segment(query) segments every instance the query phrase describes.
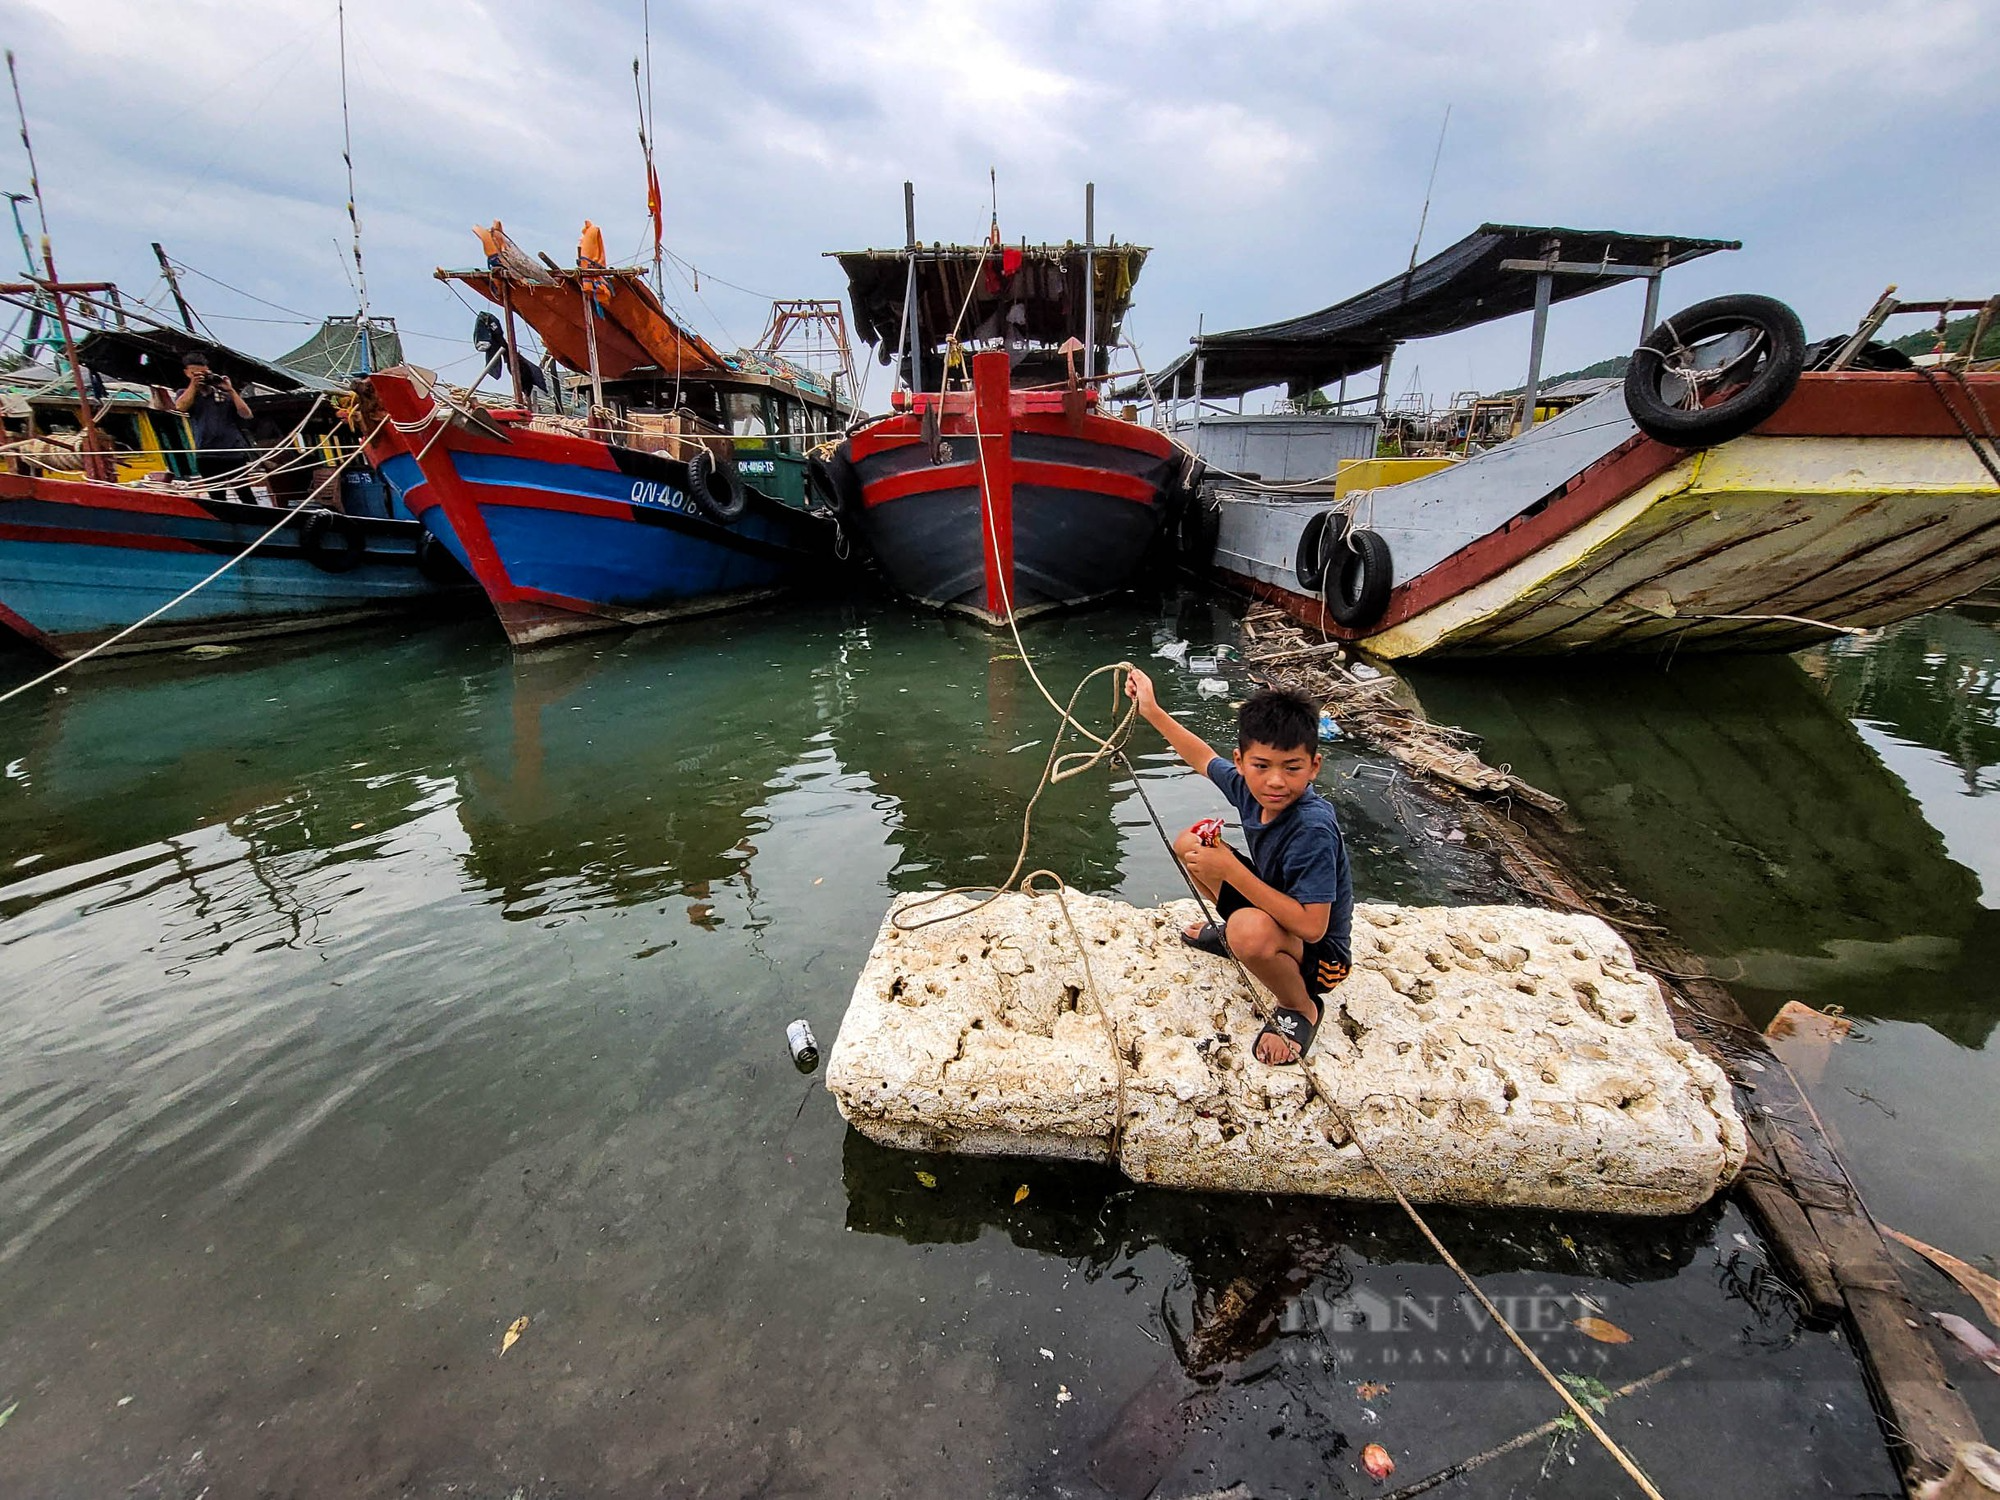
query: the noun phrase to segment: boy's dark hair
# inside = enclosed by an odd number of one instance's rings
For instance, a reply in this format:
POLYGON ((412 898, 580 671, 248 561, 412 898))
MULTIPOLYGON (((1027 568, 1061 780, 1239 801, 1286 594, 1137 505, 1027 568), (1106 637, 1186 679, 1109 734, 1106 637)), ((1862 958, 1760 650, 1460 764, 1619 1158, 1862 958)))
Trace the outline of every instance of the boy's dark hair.
POLYGON ((1320 707, 1303 693, 1281 689, 1264 689, 1255 693, 1244 702, 1239 712, 1239 750, 1247 751, 1254 741, 1280 751, 1299 749, 1317 752, 1320 707))

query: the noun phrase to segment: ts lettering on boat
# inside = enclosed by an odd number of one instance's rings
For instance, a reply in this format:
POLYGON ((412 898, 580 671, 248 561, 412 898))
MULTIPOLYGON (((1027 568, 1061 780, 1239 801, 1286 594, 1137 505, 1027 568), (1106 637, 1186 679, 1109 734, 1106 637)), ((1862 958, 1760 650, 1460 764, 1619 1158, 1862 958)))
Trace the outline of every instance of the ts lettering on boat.
POLYGON ((657 481, 635 480, 632 485, 630 496, 631 503, 672 510, 684 513, 692 513, 693 508, 684 492, 677 487, 657 481))
POLYGON ((761 460, 739 460, 737 466, 739 473, 769 476, 776 473, 775 461, 770 459, 761 460))

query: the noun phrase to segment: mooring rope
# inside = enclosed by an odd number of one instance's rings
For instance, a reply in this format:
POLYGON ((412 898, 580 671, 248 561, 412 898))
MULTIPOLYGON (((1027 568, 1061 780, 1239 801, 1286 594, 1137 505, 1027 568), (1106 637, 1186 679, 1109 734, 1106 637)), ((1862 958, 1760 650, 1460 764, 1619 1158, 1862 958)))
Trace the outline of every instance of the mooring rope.
MULTIPOLYGON (((903 931, 972 914, 1012 888, 1026 859, 1034 804, 1055 779, 1062 735, 1067 728, 1097 744, 1098 750, 1072 753, 1082 761, 1064 775, 1074 775, 1108 760, 1124 766, 1172 860, 1206 916, 1217 915, 1172 848, 1172 841, 1123 748, 1137 710, 1136 700, 1107 737, 1099 737, 1074 718, 1073 709, 1087 683, 1103 673, 1129 673, 1133 664, 1124 662, 1098 667, 1081 679, 1066 706, 1057 702, 1042 682, 1020 633, 1009 582, 999 556, 997 528, 987 523, 989 553, 1009 629, 1022 662, 1038 691, 1061 719, 1042 778, 1024 813, 1022 843, 1006 882, 996 887, 963 887, 936 893, 901 909, 905 911, 955 895, 984 890, 991 893, 972 906, 905 926, 894 913, 890 921, 903 931)), ((1665 1500, 1658 1489, 1570 1389, 1551 1371, 1436 1234, 1368 1146, 1350 1114, 1337 1101, 1308 1058, 1302 1055, 1296 1063, 1311 1092, 1317 1094, 1368 1166, 1438 1256, 1474 1296, 1486 1314, 1649 1500, 1665 1500)), ((1055 894, 1082 959, 1086 987, 1112 1045, 1120 1106, 1111 1141, 1114 1154, 1125 1123, 1125 1060, 1101 993, 1096 989, 1084 945, 1066 901, 1067 885, 1052 872, 1038 870, 1021 882, 1022 893, 1032 896, 1033 880, 1045 874, 1055 883, 1055 894)), ((982 519, 990 523, 991 490, 976 399, 968 405, 980 464, 982 519)), ((1272 1020, 1260 987, 1239 957, 1229 953, 1255 1014, 1266 1025, 1272 1020)))
MULTIPOLYGON (((1978 437, 1948 396, 1945 388, 1928 367, 1916 366, 1917 372, 1929 386, 1959 430, 1960 434, 1996 484, 2000 486, 2000 467, 1981 445, 1978 437)), ((2000 439, 1996 439, 1978 395, 1961 373, 1957 378, 1990 443, 2000 452, 2000 439)))
MULTIPOLYGON (((0 694, 2 704, 56 678, 109 648, 171 610, 234 568, 317 499, 361 453, 358 447, 337 465, 295 506, 281 514, 273 524, 247 546, 204 578, 147 615, 76 656, 64 661, 45 673, 0 694)), ((364 442, 363 446, 381 432, 380 423, 364 442)))

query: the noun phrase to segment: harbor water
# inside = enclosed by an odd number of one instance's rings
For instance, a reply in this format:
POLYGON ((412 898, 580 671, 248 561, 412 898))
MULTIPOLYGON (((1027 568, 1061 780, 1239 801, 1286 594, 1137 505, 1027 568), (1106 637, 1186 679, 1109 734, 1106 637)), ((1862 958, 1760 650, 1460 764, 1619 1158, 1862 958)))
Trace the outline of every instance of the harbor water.
MULTIPOLYGON (((1381 1495, 1534 1431, 1560 1411, 1394 1207, 1158 1193, 1090 1168, 899 1154, 861 1141, 787 1046, 798 1018, 828 1047, 891 894, 1003 877, 1054 726, 1011 639, 896 605, 794 604, 512 655, 489 622, 325 637, 87 670, 0 710, 0 1483, 6 1496, 1101 1495, 1381 1495), (1360 1467, 1372 1442, 1397 1464, 1386 1484, 1360 1467)), ((1633 917, 1671 927, 1763 1020, 1787 999, 1845 1007, 1856 1028, 1806 1081, 1878 1218, 1993 1269, 2000 1135, 2000 630, 1970 608, 1795 658, 1412 674, 1427 710, 1484 735, 1488 755, 1570 802, 1633 917)), ((1432 1225, 1670 1497, 1884 1496, 1899 1492, 1852 1348, 1839 1332, 1804 1328, 1753 1224, 1728 1200, 1681 1220, 1434 1212, 1432 1225)), ((1321 776, 1344 819, 1361 900, 1490 901, 1507 889, 1443 805, 1346 740, 1321 776)), ((1237 641, 1230 607, 1192 592, 1038 622, 1027 639, 1052 690, 1120 657, 1156 667, 1168 705, 1224 741, 1232 710, 1157 649, 1237 641)), ((1100 772, 1055 787, 1038 809, 1032 857, 1079 887, 1151 904, 1182 889, 1130 783, 1100 772)), ((1592 1497, 1633 1492, 1586 1434, 1555 1426, 1433 1493, 1592 1497)), ((1133 758, 1171 828, 1220 809, 1213 793, 1146 738, 1133 758)), ((2000 1430, 1991 1377, 1953 1352, 1950 1370, 1990 1432, 2000 1430)), ((1910 1271, 1925 1309, 1970 1310, 1942 1277, 1910 1271)), ((39 663, 0 657, 0 684, 26 679, 39 663)))

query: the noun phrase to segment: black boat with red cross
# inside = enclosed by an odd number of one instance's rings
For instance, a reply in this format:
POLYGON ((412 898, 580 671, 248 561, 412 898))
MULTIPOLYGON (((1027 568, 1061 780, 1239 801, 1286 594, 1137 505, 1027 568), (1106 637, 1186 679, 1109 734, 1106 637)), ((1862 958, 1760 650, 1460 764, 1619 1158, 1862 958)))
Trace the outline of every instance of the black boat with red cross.
POLYGON ((1005 244, 996 223, 984 244, 923 247, 915 242, 913 216, 909 243, 903 250, 836 253, 849 282, 857 332, 897 374, 888 414, 860 426, 813 467, 819 483, 861 537, 895 588, 920 602, 965 613, 990 624, 1097 599, 1129 587, 1194 476, 1192 456, 1168 434, 1107 410, 1100 387, 1147 250, 1124 244, 1005 244))

